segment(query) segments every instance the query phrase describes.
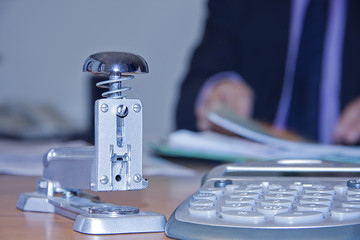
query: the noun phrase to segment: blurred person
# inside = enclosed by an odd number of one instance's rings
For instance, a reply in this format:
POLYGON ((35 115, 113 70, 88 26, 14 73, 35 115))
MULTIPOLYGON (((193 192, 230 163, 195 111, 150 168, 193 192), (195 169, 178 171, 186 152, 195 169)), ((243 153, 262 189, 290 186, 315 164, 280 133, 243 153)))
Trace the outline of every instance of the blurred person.
POLYGON ((360 2, 355 0, 228 0, 220 1, 210 0, 208 4, 209 11, 205 31, 201 42, 193 54, 188 74, 182 84, 177 109, 177 128, 196 131, 213 130, 214 126, 207 118, 207 114, 221 104, 226 104, 240 116, 272 124, 277 130, 288 130, 300 135, 309 140, 327 143, 356 144, 360 139, 360 26, 360 2))

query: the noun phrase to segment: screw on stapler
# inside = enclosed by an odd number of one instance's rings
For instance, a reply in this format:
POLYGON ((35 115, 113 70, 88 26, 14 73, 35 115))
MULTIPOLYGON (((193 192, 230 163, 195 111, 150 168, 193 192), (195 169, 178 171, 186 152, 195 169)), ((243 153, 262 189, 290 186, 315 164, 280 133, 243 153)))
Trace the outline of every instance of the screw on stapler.
POLYGON ((109 80, 98 82, 96 86, 109 89, 101 95, 105 98, 95 101, 95 145, 87 147, 50 149, 44 158, 44 170, 43 177, 38 180, 36 192, 20 194, 16 207, 25 211, 54 212, 75 220, 74 230, 89 234, 109 234, 139 232, 154 232, 163 231, 166 221, 163 215, 151 212, 141 212, 137 208, 125 206, 118 206, 101 202, 94 196, 81 193, 82 189, 89 189, 93 191, 116 191, 139 190, 147 188, 148 183, 142 176, 142 105, 139 99, 127 99, 123 92, 131 89, 122 85, 122 81, 133 79, 133 74, 148 73, 148 65, 143 58, 135 54, 120 52, 104 52, 91 55, 85 60, 83 71, 99 75, 108 76, 109 80), (107 224, 93 224, 94 221, 103 221, 107 224), (63 197, 54 197, 55 193, 63 193, 63 197))

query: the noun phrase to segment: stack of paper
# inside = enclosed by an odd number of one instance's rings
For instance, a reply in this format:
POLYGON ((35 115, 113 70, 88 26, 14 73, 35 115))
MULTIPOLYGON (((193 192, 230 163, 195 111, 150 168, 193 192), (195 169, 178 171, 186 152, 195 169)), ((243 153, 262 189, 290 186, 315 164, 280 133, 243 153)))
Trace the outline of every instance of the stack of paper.
POLYGON ((215 124, 231 132, 236 134, 241 137, 229 136, 212 132, 193 132, 185 130, 180 130, 175 132, 170 135, 166 144, 161 146, 157 146, 156 150, 162 154, 189 157, 228 161, 257 160, 264 160, 284 158, 316 158, 326 160, 330 160, 360 163, 360 147, 356 147, 335 145, 329 145, 291 141, 279 138, 272 135, 253 121, 240 118, 229 111, 225 108, 223 108, 209 114, 209 120, 215 124))

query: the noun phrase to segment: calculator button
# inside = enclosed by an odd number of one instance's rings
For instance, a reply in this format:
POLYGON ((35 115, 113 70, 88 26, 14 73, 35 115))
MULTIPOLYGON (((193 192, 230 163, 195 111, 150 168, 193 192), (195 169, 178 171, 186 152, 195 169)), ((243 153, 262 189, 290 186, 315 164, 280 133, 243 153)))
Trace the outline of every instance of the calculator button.
POLYGON ((265 200, 274 200, 279 199, 293 201, 295 200, 295 196, 293 195, 287 194, 283 194, 280 193, 276 194, 269 194, 264 196, 265 200))
POLYGON ((296 225, 297 224, 309 224, 323 221, 324 218, 323 213, 315 211, 302 211, 298 212, 294 212, 284 213, 278 214, 274 216, 274 222, 280 224, 292 225, 292 224, 296 225))
POLYGON ((234 193, 234 190, 239 188, 240 186, 239 185, 231 184, 230 185, 226 185, 225 188, 226 192, 232 193, 233 191, 234 193))
POLYGON ((245 191, 250 192, 254 192, 260 194, 264 193, 263 192, 262 188, 260 187, 249 187, 245 188, 245 191))
POLYGON ((243 203, 233 203, 229 204, 225 204, 221 206, 221 211, 227 211, 231 210, 240 211, 249 211, 253 210, 253 209, 251 204, 243 203))
POLYGON ((289 208, 284 206, 274 205, 268 205, 266 206, 260 206, 257 208, 257 212, 264 214, 268 220, 272 220, 274 216, 275 215, 281 213, 285 213, 289 212, 289 208))
POLYGON ((268 186, 268 190, 274 190, 278 189, 283 188, 283 186, 278 184, 271 184, 268 186))
POLYGON ((304 189, 305 193, 321 193, 330 194, 334 195, 335 194, 335 190, 331 188, 329 188, 322 186, 317 186, 319 187, 306 188, 304 189))
POLYGON ((347 193, 348 189, 348 187, 344 185, 335 185, 334 188, 335 194, 338 195, 345 195, 347 193))
POLYGON ((234 193, 240 193, 244 192, 255 193, 259 195, 261 195, 263 191, 262 192, 262 188, 253 188, 245 187, 243 188, 236 189, 235 188, 234 193))
POLYGON ((343 202, 342 205, 343 208, 349 207, 354 208, 360 208, 360 201, 346 201, 348 202, 343 202))
POLYGON ((213 201, 216 201, 217 197, 215 194, 211 193, 196 193, 193 195, 193 199, 196 200, 201 199, 205 199, 213 201))
POLYGON ((274 190, 270 190, 269 189, 268 194, 279 194, 277 193, 283 194, 287 194, 294 195, 294 196, 298 195, 298 191, 294 189, 279 188, 279 189, 274 190))
POLYGON ((261 183, 261 188, 262 186, 263 191, 267 191, 269 187, 270 183, 266 181, 265 181, 261 183))
POLYGON ((333 200, 333 198, 334 198, 332 194, 320 193, 306 193, 301 196, 304 198, 323 198, 331 200, 333 200))
POLYGON ((237 192, 235 191, 234 193, 229 195, 230 198, 235 198, 244 197, 248 198, 259 199, 259 194, 254 192, 237 192))
MULTIPOLYGON (((326 188, 326 186, 322 184, 310 184, 310 186, 308 187, 313 188, 321 189, 322 187, 322 189, 326 188)), ((306 185, 305 187, 307 187, 306 185)))
POLYGON ((360 190, 359 189, 355 189, 349 188, 351 189, 348 189, 347 195, 355 195, 360 194, 360 190))
POLYGON ((242 197, 238 198, 229 198, 225 199, 225 203, 227 204, 238 203, 244 203, 249 204, 253 206, 256 204, 256 200, 253 198, 242 197))
POLYGON ((321 212, 326 215, 327 214, 329 213, 329 206, 320 204, 301 204, 297 206, 297 210, 300 211, 316 211, 321 212))
POLYGON ((214 206, 214 202, 210 200, 206 199, 199 199, 195 200, 192 200, 189 202, 190 206, 210 206, 210 207, 214 206))
POLYGON ((225 211, 220 213, 223 220, 240 223, 249 224, 257 224, 265 222, 265 217, 263 214, 255 212, 245 211, 225 211))
POLYGON ((215 216, 216 214, 216 207, 198 206, 192 206, 188 208, 188 210, 189 214, 196 217, 208 217, 215 216))
POLYGON ((218 196, 220 196, 224 194, 224 192, 222 188, 209 188, 205 189, 202 189, 198 191, 201 193, 212 193, 218 196))
POLYGON ((328 199, 320 198, 304 198, 299 200, 300 204, 320 204, 330 206, 332 205, 332 201, 328 199))
POLYGON ((360 201, 360 194, 355 194, 357 195, 348 195, 347 197, 347 201, 360 201))
POLYGON ((289 186, 290 189, 294 189, 297 190, 298 193, 301 193, 303 191, 304 187, 302 183, 303 182, 295 182, 289 186))
POLYGON ((350 220, 359 219, 360 217, 360 209, 358 208, 335 208, 331 210, 331 218, 334 220, 342 221, 345 220, 350 220))
POLYGON ((293 204, 292 205, 292 201, 280 199, 276 199, 274 200, 264 200, 259 204, 262 206, 276 205, 277 206, 284 206, 290 208, 291 208, 293 204))

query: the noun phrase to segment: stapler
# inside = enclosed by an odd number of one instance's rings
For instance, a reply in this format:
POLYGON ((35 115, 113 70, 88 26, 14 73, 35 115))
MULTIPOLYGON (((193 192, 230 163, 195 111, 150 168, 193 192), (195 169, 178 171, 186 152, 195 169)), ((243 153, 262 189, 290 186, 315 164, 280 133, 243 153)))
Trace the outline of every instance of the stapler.
POLYGON ((85 61, 82 71, 104 76, 109 76, 108 80, 99 82, 95 85, 108 90, 101 95, 105 98, 100 99, 95 102, 95 141, 94 146, 71 148, 62 148, 50 149, 45 155, 43 161, 44 169, 42 177, 37 180, 35 192, 20 194, 16 205, 18 209, 25 211, 56 213, 75 220, 74 230, 86 234, 111 234, 149 232, 163 232, 166 221, 165 215, 153 212, 142 212, 138 208, 129 206, 119 206, 100 201, 96 195, 85 193, 81 190, 102 191, 122 191, 146 189, 149 182, 142 177, 142 105, 139 99, 127 99, 123 93, 131 88, 122 85, 122 81, 133 79, 135 74, 148 73, 148 66, 146 62, 141 56, 123 52, 103 52, 89 56, 85 61))

